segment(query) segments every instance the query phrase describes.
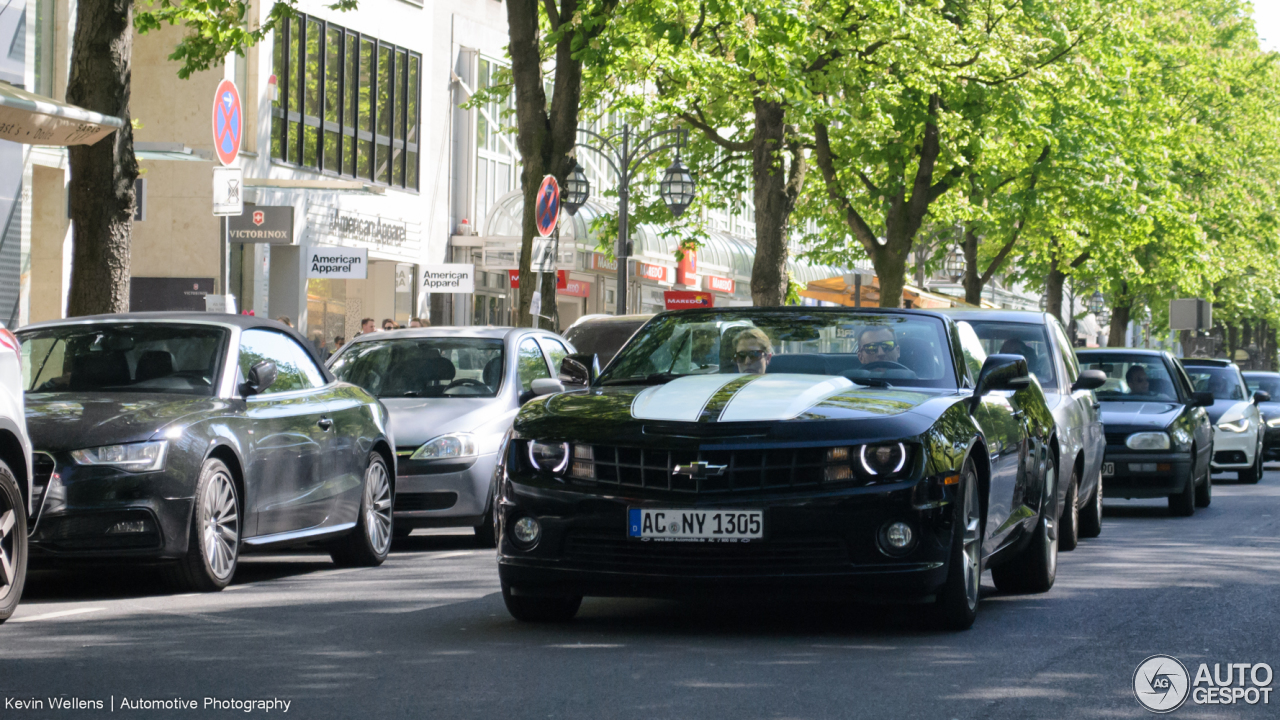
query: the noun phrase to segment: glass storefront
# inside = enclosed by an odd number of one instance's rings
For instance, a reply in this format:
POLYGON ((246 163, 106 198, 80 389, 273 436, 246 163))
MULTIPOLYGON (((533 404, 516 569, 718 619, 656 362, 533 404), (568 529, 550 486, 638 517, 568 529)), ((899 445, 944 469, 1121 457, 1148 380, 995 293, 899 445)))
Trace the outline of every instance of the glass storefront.
POLYGON ((307 289, 307 326, 304 334, 312 344, 321 358, 326 358, 336 350, 335 338, 340 337, 347 339, 347 283, 352 281, 336 279, 309 279, 307 289))

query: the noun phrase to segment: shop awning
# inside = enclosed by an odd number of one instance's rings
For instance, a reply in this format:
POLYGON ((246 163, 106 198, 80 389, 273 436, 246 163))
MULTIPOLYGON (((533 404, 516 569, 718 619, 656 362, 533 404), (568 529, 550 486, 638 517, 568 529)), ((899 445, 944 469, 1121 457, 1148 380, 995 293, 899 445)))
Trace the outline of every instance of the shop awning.
MULTIPOLYGON (((847 285, 843 275, 809 282, 800 295, 804 297, 851 307, 856 305, 853 285, 847 285)), ((929 291, 910 285, 905 285, 902 293, 904 301, 910 301, 912 308, 933 308, 972 307, 962 299, 929 291)), ((875 307, 879 305, 880 295, 878 279, 874 279, 869 283, 864 282, 861 286, 861 307, 875 307)))
POLYGON ((104 115, 46 97, 0 82, 0 139, 26 144, 59 146, 80 145, 91 145, 125 125, 120 118, 104 115))

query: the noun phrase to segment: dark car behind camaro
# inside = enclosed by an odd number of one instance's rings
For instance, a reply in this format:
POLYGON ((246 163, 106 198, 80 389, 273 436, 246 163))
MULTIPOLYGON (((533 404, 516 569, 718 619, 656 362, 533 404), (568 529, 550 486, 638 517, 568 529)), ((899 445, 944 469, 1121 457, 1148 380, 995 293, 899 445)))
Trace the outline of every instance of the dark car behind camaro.
MULTIPOLYGON (((980 572, 988 566, 1001 590, 1045 591, 1056 573, 1055 430, 1041 390, 1022 357, 997 355, 987 358, 972 331, 936 314, 914 311, 815 308, 687 310, 660 314, 639 331, 600 376, 585 389, 533 400, 520 411, 499 463, 499 568, 505 602, 515 617, 528 620, 567 619, 575 614, 583 595, 698 597, 714 594, 744 599, 764 592, 921 602, 945 627, 968 628, 977 609, 980 572)), ((592 358, 571 355, 564 366, 587 372, 592 358)))

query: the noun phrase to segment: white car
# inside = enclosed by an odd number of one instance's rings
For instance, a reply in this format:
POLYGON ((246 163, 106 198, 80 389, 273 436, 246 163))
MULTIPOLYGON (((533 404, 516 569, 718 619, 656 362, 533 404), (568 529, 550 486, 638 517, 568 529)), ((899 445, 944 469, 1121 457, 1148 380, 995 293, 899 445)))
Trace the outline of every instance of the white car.
POLYGON ((1263 471, 1263 441, 1266 433, 1257 404, 1271 399, 1267 393, 1260 391, 1250 395, 1240 370, 1233 362, 1223 359, 1186 358, 1180 361, 1191 381, 1195 391, 1212 393, 1215 404, 1206 408, 1214 428, 1214 440, 1211 467, 1214 472, 1235 471, 1242 483, 1256 483, 1261 479, 1263 471))
POLYGON ((26 428, 21 367, 20 345, 12 333, 0 324, 0 624, 8 619, 18 605, 25 581, 27 562, 28 520, 33 511, 31 447, 26 428))

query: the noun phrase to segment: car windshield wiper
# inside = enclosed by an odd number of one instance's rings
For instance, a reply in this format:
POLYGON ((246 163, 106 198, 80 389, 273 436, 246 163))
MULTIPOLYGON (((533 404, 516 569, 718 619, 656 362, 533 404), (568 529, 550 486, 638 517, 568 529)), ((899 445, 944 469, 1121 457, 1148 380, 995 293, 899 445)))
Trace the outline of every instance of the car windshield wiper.
POLYGON ((601 384, 606 386, 619 385, 631 385, 665 383, 686 375, 682 373, 661 372, 657 373, 652 373, 645 376, 636 376, 624 378, 611 379, 602 382, 601 384))

